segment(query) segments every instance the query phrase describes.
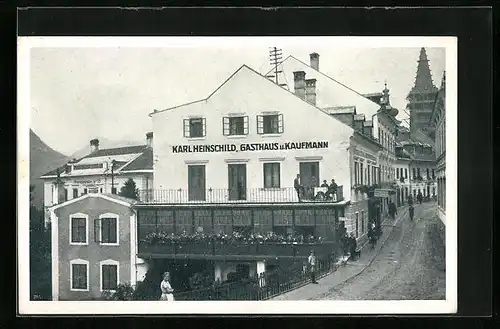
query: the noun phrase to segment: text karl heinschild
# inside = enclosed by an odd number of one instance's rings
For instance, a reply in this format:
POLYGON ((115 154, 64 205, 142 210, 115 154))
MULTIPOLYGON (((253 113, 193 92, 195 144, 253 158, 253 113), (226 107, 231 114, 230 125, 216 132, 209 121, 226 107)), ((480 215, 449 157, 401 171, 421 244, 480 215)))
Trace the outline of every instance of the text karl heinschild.
POLYGON ((207 153, 230 152, 264 151, 292 150, 309 149, 323 149, 328 148, 328 141, 319 141, 317 142, 288 142, 280 143, 276 142, 272 143, 243 143, 238 145, 234 144, 212 144, 190 145, 176 145, 172 146, 172 153, 207 153))

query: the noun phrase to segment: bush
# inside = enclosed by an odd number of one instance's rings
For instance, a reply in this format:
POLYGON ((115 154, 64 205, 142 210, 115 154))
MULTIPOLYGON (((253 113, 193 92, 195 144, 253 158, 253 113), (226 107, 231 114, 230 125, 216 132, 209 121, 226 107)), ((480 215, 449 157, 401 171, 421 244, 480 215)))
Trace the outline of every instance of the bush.
POLYGON ((134 288, 129 284, 131 283, 121 283, 123 284, 119 284, 115 292, 107 291, 102 292, 102 297, 106 300, 110 300, 127 301, 134 300, 134 288))

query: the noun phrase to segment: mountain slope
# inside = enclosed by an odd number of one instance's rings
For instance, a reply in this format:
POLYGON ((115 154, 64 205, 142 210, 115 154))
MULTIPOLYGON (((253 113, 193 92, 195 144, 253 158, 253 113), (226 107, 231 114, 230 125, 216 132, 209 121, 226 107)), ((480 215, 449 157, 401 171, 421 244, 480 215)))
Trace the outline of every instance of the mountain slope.
POLYGON ((43 181, 38 177, 62 165, 70 159, 66 156, 54 150, 48 146, 30 129, 30 184, 35 186, 33 198, 34 196, 33 204, 39 209, 43 209, 43 199, 44 195, 43 186, 43 181))

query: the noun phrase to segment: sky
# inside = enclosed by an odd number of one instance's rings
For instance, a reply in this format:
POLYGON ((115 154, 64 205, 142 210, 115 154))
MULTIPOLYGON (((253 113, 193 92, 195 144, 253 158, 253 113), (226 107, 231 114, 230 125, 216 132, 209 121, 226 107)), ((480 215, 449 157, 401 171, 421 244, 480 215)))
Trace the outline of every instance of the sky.
MULTIPOLYGON (((202 46, 140 48, 134 47, 31 48, 30 59, 30 80, 31 129, 50 147, 64 154, 69 155, 87 146, 92 138, 145 142, 145 134, 153 129, 151 119, 148 115, 155 109, 162 109, 205 98, 244 63, 265 75, 271 68, 269 61, 269 47, 262 45, 239 47, 229 47, 206 44, 202 46)), ((406 96, 414 83, 420 47, 402 48, 383 48, 337 47, 331 43, 321 43, 310 45, 299 44, 298 40, 296 44, 272 45, 282 49, 284 60, 289 54, 309 64, 309 54, 315 52, 319 54, 320 70, 342 83, 361 93, 381 92, 386 81, 391 94, 391 104, 400 110, 398 119, 407 119, 408 115, 403 110, 406 106, 406 96)), ((426 48, 434 84, 439 87, 445 64, 445 48, 426 48)))

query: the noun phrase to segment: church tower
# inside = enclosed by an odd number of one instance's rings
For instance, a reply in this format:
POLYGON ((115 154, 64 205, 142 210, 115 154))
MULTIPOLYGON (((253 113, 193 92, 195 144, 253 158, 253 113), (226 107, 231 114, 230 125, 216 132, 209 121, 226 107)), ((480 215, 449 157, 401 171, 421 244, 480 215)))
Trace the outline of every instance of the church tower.
POLYGON ((433 83, 428 59, 425 48, 421 48, 418 63, 415 83, 407 97, 407 109, 410 114, 410 134, 413 136, 418 129, 431 136, 433 135, 432 129, 430 126, 430 119, 436 94, 438 89, 433 83))

